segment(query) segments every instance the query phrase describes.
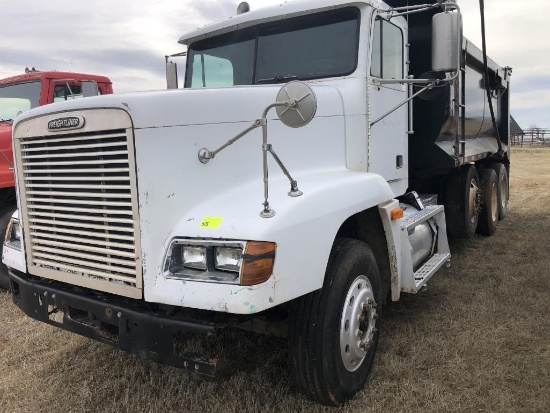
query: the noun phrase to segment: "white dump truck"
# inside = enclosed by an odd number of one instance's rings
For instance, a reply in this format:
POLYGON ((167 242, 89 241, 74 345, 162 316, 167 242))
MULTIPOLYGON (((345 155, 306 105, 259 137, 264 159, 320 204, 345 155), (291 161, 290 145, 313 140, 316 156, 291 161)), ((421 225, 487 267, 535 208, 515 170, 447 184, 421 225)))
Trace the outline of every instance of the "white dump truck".
POLYGON ((14 128, 18 207, 6 234, 2 260, 9 268, 14 303, 29 316, 153 360, 204 374, 216 374, 217 354, 187 353, 174 343, 184 332, 214 334, 223 328, 256 325, 250 320, 269 320, 274 312, 286 319, 291 373, 298 388, 311 398, 326 405, 341 405, 363 388, 375 357, 383 305, 407 293, 417 293, 450 258, 447 236, 491 235, 505 214, 508 200, 509 68, 499 66, 463 37, 461 15, 456 2, 298 0, 250 11, 245 3, 233 18, 198 29, 180 38, 187 51, 185 78, 180 89, 96 97, 33 109, 17 117, 14 128))

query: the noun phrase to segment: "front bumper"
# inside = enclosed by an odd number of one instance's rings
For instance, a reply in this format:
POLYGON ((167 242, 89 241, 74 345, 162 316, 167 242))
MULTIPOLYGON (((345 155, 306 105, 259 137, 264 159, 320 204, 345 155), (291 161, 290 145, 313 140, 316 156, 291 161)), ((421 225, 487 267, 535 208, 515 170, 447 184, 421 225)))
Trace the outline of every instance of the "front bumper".
POLYGON ((81 335, 157 362, 212 376, 216 370, 217 360, 209 358, 201 353, 186 353, 180 354, 176 351, 175 338, 179 333, 196 333, 215 334, 219 327, 215 323, 199 320, 187 319, 179 316, 162 314, 147 307, 145 303, 129 299, 122 300, 116 297, 81 288, 75 290, 62 283, 32 277, 12 270, 10 274, 13 302, 28 316, 35 319, 81 335))

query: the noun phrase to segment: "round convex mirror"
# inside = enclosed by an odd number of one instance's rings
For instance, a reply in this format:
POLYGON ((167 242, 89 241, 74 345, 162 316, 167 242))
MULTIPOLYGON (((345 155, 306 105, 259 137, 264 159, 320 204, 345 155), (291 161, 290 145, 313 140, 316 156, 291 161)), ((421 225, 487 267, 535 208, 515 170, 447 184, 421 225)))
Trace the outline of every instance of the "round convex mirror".
POLYGON ((297 128, 301 127, 309 123, 316 113, 317 107, 317 100, 314 92, 306 83, 299 81, 291 81, 283 86, 276 96, 276 103, 282 103, 292 101, 296 102, 296 106, 277 106, 276 111, 279 118, 284 124, 290 127, 297 128))

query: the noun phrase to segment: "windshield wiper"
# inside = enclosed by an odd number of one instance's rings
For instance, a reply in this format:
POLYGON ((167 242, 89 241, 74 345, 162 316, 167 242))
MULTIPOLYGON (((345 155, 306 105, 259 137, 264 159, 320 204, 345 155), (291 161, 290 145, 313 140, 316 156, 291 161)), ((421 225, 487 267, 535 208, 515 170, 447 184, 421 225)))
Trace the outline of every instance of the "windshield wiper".
POLYGON ((259 79, 255 82, 258 84, 265 83, 275 83, 287 81, 294 80, 298 78, 298 76, 294 75, 289 75, 287 76, 277 76, 269 78, 259 79))
POLYGON ((13 119, 6 119, 0 118, 0 122, 6 122, 10 123, 8 122, 13 122, 13 119))

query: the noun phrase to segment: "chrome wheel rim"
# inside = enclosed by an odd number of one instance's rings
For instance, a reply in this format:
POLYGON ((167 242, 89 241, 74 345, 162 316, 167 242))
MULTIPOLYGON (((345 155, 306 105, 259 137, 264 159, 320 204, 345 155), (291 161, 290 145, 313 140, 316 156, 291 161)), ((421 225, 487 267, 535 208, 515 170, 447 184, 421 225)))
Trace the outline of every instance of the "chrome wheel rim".
POLYGON ((351 372, 356 371, 362 364, 370 348, 374 343, 374 335, 377 330, 375 326, 378 317, 376 307, 377 307, 371 283, 366 276, 362 275, 354 280, 349 289, 344 304, 340 326, 340 348, 342 360, 346 369, 351 372))

